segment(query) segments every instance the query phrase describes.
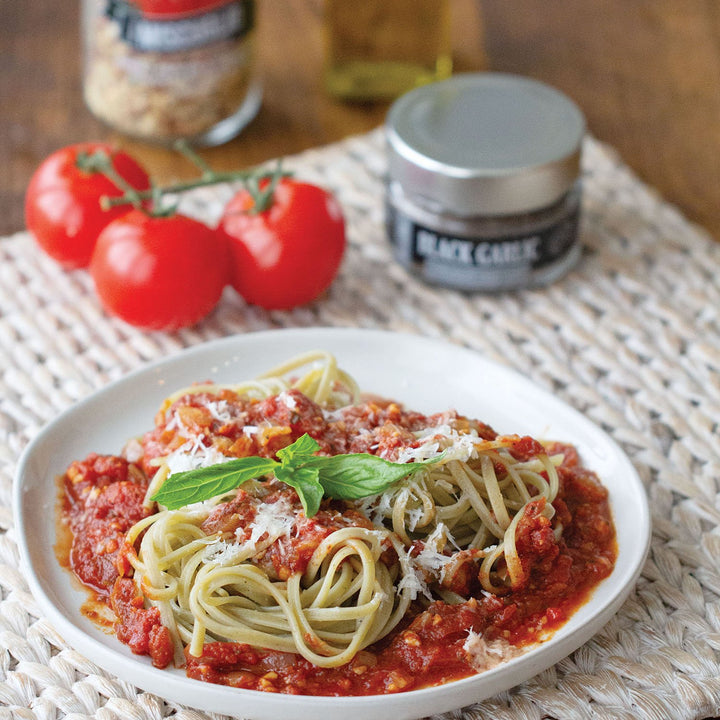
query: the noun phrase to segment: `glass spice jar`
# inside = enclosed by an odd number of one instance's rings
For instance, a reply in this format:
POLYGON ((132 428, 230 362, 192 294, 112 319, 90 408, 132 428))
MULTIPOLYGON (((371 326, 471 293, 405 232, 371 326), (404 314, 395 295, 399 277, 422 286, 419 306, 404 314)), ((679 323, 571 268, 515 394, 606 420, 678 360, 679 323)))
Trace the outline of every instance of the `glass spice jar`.
POLYGON ((84 53, 83 91, 86 104, 93 114, 110 126, 132 137, 167 144, 182 138, 199 145, 216 145, 231 139, 256 115, 261 102, 262 90, 255 71, 253 50, 255 18, 255 0, 82 0, 82 22, 84 53))
POLYGON ((466 291, 500 291, 545 285, 562 277, 575 263, 581 254, 578 233, 581 205, 580 163, 585 118, 574 102, 553 87, 531 79, 503 73, 464 74, 413 90, 397 100, 390 109, 386 124, 388 148, 387 229, 397 260, 426 282, 466 291))

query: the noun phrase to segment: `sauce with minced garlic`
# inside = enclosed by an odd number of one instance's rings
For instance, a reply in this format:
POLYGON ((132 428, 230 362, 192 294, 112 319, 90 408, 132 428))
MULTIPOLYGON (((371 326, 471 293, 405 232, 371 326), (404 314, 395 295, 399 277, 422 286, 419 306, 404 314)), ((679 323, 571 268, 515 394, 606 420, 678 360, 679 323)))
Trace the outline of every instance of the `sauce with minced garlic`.
MULTIPOLYGON (((581 466, 573 447, 556 445, 552 450, 565 454, 559 470, 560 486, 552 522, 541 514, 544 499, 532 500, 518 526, 516 541, 523 577, 514 589, 499 597, 481 591, 472 574, 459 574, 472 598, 455 606, 439 601, 423 606, 417 601, 397 628, 376 644, 359 652, 348 665, 337 668, 318 668, 300 656, 236 643, 207 642, 199 658, 186 653, 186 672, 191 678, 240 688, 294 694, 344 696, 402 692, 464 678, 486 668, 468 648, 468 638, 481 636, 493 653, 512 657, 521 648, 546 639, 586 602, 596 585, 611 573, 617 552, 607 493, 594 474, 581 466), (564 529, 557 542, 552 528, 560 521, 564 529)), ((93 610, 103 619, 102 606, 114 614, 114 634, 137 654, 149 655, 154 665, 163 668, 173 661, 171 637, 155 608, 148 608, 134 582, 128 556, 135 551, 125 543, 125 532, 149 512, 142 504, 153 467, 149 460, 170 452, 183 443, 164 413, 156 418, 156 427, 142 438, 142 453, 134 463, 123 457, 93 454, 71 464, 61 481, 60 520, 72 541, 58 544, 58 557, 94 593, 93 610)), ((318 440, 325 453, 382 452, 389 458, 415 440, 412 429, 448 422, 475 429, 482 438, 496 437, 490 427, 449 412, 430 417, 404 410, 394 403, 369 402, 335 414, 330 422, 313 402, 296 392, 291 404, 272 398, 261 401, 239 400, 229 392, 219 396, 189 395, 175 401, 174 411, 225 454, 270 456, 307 432, 318 440), (216 418, 204 407, 210 397, 224 400, 234 421, 216 418), (259 424, 263 420, 263 433, 244 434, 241 427, 259 424)), ((304 569, 314 549, 331 531, 352 523, 372 527, 368 519, 344 502, 326 500, 315 518, 302 518, 303 530, 266 555, 263 569, 279 580, 304 569)), ((206 532, 240 528, 254 517, 255 508, 242 488, 233 499, 217 507, 206 521, 206 532)), ((301 514, 300 502, 291 487, 275 483, 266 501, 285 503, 301 514)), ((520 437, 514 450, 518 456, 533 450, 535 441, 520 437)), ((393 563, 392 550, 380 562, 393 563)))

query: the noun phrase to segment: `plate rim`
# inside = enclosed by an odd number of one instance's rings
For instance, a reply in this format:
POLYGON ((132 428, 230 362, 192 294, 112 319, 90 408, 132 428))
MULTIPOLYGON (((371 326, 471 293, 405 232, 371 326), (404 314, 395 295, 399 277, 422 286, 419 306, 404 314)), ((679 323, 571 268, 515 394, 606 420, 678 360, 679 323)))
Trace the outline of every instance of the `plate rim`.
POLYGON ((588 641, 619 609, 635 586, 648 554, 652 532, 648 498, 637 471, 624 451, 608 433, 578 410, 513 368, 486 357, 483 353, 448 340, 414 333, 347 327, 306 327, 263 330, 219 338, 184 348, 168 356, 147 362, 73 403, 44 425, 23 450, 13 480, 13 507, 21 570, 40 608, 66 642, 103 669, 145 690, 176 702, 206 711, 238 716, 226 707, 193 702, 195 694, 224 696, 231 692, 241 706, 243 699, 268 707, 270 713, 238 710, 245 717, 272 720, 279 711, 287 718, 307 718, 309 710, 342 709, 347 720, 363 717, 378 706, 398 720, 415 718, 460 707, 451 696, 468 695, 470 686, 493 686, 491 692, 482 691, 475 702, 522 683, 559 661, 588 641), (188 364, 204 354, 215 355, 227 347, 247 345, 281 337, 291 344, 294 338, 360 336, 377 341, 409 342, 459 353, 469 360, 493 369, 518 384, 552 399, 568 414, 599 433, 625 464, 640 503, 635 516, 644 542, 632 551, 632 561, 615 589, 591 617, 568 635, 557 635, 521 656, 482 673, 441 685, 396 694, 343 697, 273 694, 214 685, 154 668, 141 656, 128 657, 84 632, 54 604, 34 566, 27 540, 23 500, 24 478, 33 455, 46 439, 70 417, 98 398, 134 383, 140 376, 149 378, 160 370, 188 364), (159 690, 155 681, 155 673, 161 674, 158 678, 172 693, 159 690), (417 706, 416 711, 404 712, 403 705, 417 706), (520 670, 513 678, 512 669, 520 670))

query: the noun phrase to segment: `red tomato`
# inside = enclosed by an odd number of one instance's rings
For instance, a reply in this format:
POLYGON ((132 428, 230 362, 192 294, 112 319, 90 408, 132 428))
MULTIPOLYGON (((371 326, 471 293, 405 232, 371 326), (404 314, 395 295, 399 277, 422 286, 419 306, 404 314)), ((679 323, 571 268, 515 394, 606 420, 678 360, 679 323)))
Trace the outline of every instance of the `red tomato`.
POLYGON ((148 330, 173 330, 196 323, 211 311, 218 301, 227 282, 227 247, 224 240, 214 231, 198 221, 179 214, 162 217, 151 216, 140 210, 133 210, 109 224, 99 235, 89 268, 98 296, 108 312, 135 326, 148 330))
POLYGON ((52 257, 67 268, 85 267, 89 262, 98 234, 110 221, 128 212, 128 206, 119 206, 107 211, 102 210, 99 203, 101 196, 118 196, 124 194, 111 180, 99 173, 82 170, 77 165, 78 154, 104 150, 111 157, 116 170, 129 184, 139 190, 150 188, 150 181, 144 169, 129 155, 103 143, 82 143, 61 149, 50 155, 37 169, 31 179, 26 193, 25 204, 26 225, 42 248, 52 257))
POLYGON ((247 302, 269 309, 287 309, 310 302, 319 296, 333 281, 342 259, 346 243, 343 215, 338 202, 329 192, 317 186, 285 177, 277 184, 271 206, 264 211, 253 214, 254 200, 247 191, 242 190, 232 198, 226 207, 217 230, 227 238, 232 260, 232 285, 247 302))

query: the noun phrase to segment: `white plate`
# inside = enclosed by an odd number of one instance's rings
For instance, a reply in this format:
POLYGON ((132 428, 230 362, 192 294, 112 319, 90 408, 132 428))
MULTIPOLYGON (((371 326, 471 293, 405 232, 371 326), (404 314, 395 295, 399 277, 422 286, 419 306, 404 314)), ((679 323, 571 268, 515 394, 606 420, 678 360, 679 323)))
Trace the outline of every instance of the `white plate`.
POLYGON ((614 441, 582 415, 517 374, 457 346, 416 336, 364 330, 327 328, 271 331, 237 336, 199 346, 130 374, 66 411, 41 432, 24 452, 16 479, 14 500, 21 555, 30 586, 44 613, 68 643, 109 672, 141 688, 171 700, 203 710, 257 720, 314 720, 319 717, 359 720, 370 718, 414 719, 471 704, 520 683, 547 668, 581 646, 608 621, 631 591, 642 567, 649 543, 650 525, 646 496, 633 466, 614 441), (549 641, 519 657, 479 675, 440 686, 393 695, 341 698, 278 695, 213 685, 186 678, 183 670, 153 668, 148 658, 134 655, 113 636, 103 633, 79 612, 86 595, 57 563, 54 553, 55 479, 72 460, 84 458, 89 452, 117 453, 127 439, 152 426, 154 415, 165 395, 194 381, 233 382, 253 377, 296 354, 313 349, 325 349, 337 355, 340 365, 356 378, 363 389, 400 400, 413 409, 428 412, 452 408, 491 424, 499 433, 518 433, 573 442, 586 465, 595 470, 609 490, 620 552, 612 575, 599 585, 591 598, 549 641))

